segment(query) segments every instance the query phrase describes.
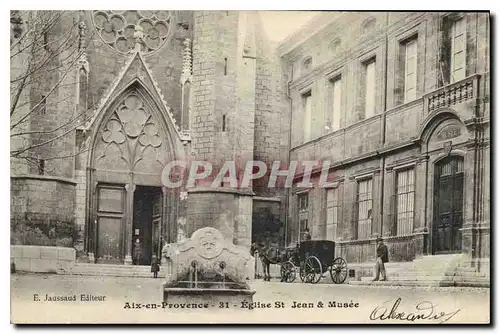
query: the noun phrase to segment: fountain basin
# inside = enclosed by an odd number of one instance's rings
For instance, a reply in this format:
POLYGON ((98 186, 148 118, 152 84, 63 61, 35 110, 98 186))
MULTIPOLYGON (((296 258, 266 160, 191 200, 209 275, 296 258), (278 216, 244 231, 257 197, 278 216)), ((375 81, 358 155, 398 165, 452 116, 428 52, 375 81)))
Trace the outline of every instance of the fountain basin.
POLYGON ((176 304, 174 303, 193 303, 208 304, 209 308, 240 308, 243 302, 251 303, 253 300, 254 290, 245 289, 215 288, 180 288, 164 287, 163 301, 166 303, 176 304))
POLYGON ((242 302, 252 303, 255 291, 251 290, 247 282, 251 276, 254 262, 247 248, 235 245, 229 240, 224 240, 219 230, 210 227, 206 227, 195 231, 191 237, 177 244, 169 244, 164 246, 162 250, 162 257, 165 261, 164 263, 172 268, 172 274, 167 276, 163 289, 163 302, 168 304, 197 303, 208 304, 210 308, 241 308, 242 302))

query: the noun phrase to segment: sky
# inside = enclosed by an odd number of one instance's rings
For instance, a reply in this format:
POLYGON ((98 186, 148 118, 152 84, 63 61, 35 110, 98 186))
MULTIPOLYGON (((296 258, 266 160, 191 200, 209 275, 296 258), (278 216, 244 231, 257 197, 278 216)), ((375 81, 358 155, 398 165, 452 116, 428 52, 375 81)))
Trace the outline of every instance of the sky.
POLYGON ((269 39, 274 42, 277 42, 281 41, 299 29, 312 18, 321 12, 301 11, 262 11, 260 13, 263 24, 269 39))

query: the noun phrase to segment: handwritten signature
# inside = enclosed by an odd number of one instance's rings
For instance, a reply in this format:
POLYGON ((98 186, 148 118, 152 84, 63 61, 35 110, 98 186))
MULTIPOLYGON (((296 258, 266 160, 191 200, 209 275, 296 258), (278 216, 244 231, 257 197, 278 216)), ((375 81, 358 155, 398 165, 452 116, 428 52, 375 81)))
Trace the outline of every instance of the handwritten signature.
POLYGON ((397 320, 414 322, 418 320, 426 320, 435 321, 440 320, 440 324, 448 321, 460 311, 460 309, 449 313, 443 312, 438 312, 435 305, 429 301, 422 301, 415 305, 416 312, 402 312, 398 310, 401 302, 401 297, 398 297, 390 309, 385 306, 378 306, 370 313, 370 320, 397 320))

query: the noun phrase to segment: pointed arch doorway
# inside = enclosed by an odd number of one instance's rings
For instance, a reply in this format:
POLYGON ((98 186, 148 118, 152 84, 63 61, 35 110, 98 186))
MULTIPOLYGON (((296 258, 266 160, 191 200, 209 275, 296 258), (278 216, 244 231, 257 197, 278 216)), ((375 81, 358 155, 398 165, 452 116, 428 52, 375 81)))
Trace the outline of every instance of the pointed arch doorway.
POLYGON ((439 254, 457 253, 461 252, 462 246, 461 228, 463 221, 464 205, 463 201, 464 185, 464 160, 462 156, 452 155, 438 161, 435 165, 434 182, 434 212, 432 237, 432 254, 439 254))
POLYGON ((89 159, 90 165, 89 191, 90 201, 89 214, 93 223, 89 228, 89 252, 93 254, 96 263, 133 263, 139 265, 149 265, 153 255, 160 255, 162 243, 169 241, 173 229, 171 224, 176 218, 170 215, 173 211, 171 195, 162 186, 161 178, 163 166, 169 161, 175 159, 176 152, 166 119, 147 90, 137 82, 117 97, 100 120, 94 134, 92 149, 89 159))

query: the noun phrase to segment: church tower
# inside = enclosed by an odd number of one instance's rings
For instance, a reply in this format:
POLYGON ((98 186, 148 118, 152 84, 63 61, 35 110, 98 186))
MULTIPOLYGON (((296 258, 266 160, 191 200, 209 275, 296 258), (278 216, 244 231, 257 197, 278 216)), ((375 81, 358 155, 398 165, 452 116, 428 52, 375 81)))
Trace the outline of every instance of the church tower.
POLYGON ((198 12, 194 13, 193 53, 192 132, 191 160, 209 162, 212 166, 211 176, 197 183, 195 187, 188 190, 186 231, 188 236, 201 227, 211 226, 220 230, 225 238, 232 239, 236 245, 250 246, 251 241, 252 209, 252 199, 253 193, 251 187, 241 188, 221 179, 214 179, 226 162, 234 162, 234 170, 228 169, 226 176, 235 171, 239 181, 247 161, 253 160, 254 138, 256 55, 255 35, 256 13, 246 12, 218 11, 220 12, 198 12))

